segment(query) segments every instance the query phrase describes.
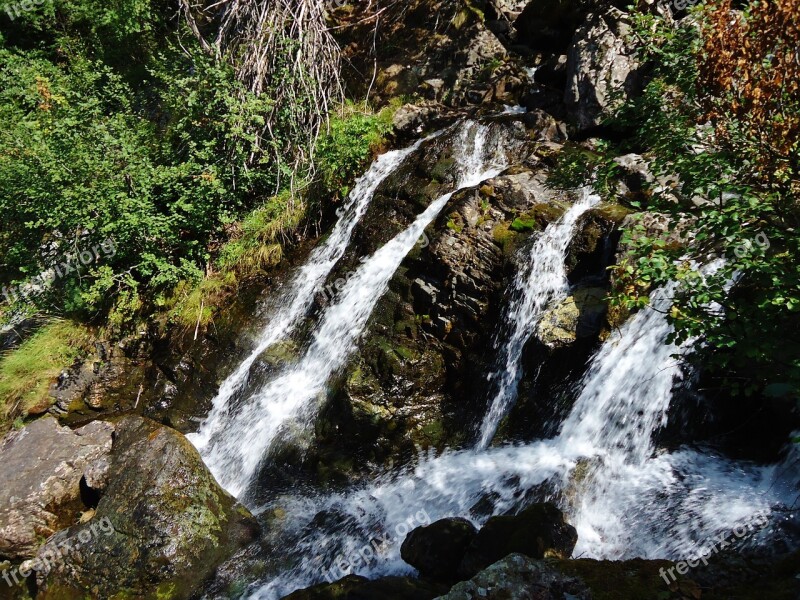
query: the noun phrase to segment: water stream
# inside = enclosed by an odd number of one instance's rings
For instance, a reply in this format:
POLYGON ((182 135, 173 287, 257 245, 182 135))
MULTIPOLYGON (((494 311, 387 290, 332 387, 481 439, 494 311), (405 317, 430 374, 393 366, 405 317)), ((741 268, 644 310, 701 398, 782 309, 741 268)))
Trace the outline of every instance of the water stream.
POLYGON ((573 236, 576 223, 585 212, 600 202, 600 197, 585 190, 582 199, 571 206, 561 218, 549 225, 533 244, 514 279, 512 295, 504 320, 510 329, 496 339, 499 357, 497 370, 490 375, 490 380, 497 381, 493 390, 493 399, 480 427, 479 448, 485 448, 490 444, 500 422, 516 399, 518 385, 522 375, 521 362, 523 349, 547 307, 561 301, 568 295, 569 289, 565 264, 565 254, 573 236))
MULTIPOLYGON (((223 430, 207 441, 199 436, 195 438, 204 460, 223 487, 238 497, 242 497, 259 465, 268 453, 273 442, 288 423, 308 424, 325 396, 327 382, 336 371, 342 367, 352 352, 375 306, 388 287, 389 282, 404 258, 417 242, 424 230, 448 202, 455 190, 439 197, 409 226, 362 263, 321 317, 310 345, 298 361, 284 369, 227 418, 223 430)), ((455 136, 453 152, 458 168, 456 190, 468 188, 500 173, 505 164, 504 144, 500 138, 489 137, 490 127, 471 121, 461 126, 459 134, 455 136)), ((345 246, 348 238, 340 236, 338 244, 345 246)), ((343 248, 335 254, 341 255, 343 248)))
MULTIPOLYGON (((580 534, 574 555, 598 558, 683 558, 757 515, 766 515, 770 525, 754 537, 779 529, 786 516, 782 509, 797 498, 797 473, 787 465, 763 466, 731 460, 704 449, 687 446, 670 452, 655 445, 655 435, 664 424, 674 391, 685 379, 681 356, 693 349, 691 340, 678 347, 668 342, 671 331, 667 318, 676 284, 652 292, 650 306, 636 313, 601 345, 574 389, 575 404, 555 437, 523 444, 489 447, 500 422, 516 399, 524 347, 545 310, 570 293, 563 262, 579 218, 600 200, 588 192, 535 240, 514 281, 502 337, 496 344, 495 387, 474 448, 420 455, 414 464, 385 474, 366 484, 333 494, 295 492, 275 497, 256 511, 276 511, 282 516, 277 526, 281 546, 292 550, 278 572, 249 586, 247 597, 273 600, 300 588, 354 572, 372 577, 413 572, 400 558, 399 547, 410 528, 444 517, 463 516, 479 526, 492 515, 516 511, 534 501, 551 500, 559 504, 580 534), (348 559, 367 548, 371 553, 356 564, 348 559)), ((300 356, 262 385, 251 386, 247 374, 260 353, 288 335, 307 312, 317 290, 347 250, 352 233, 380 183, 420 145, 382 156, 359 182, 333 232, 298 271, 252 352, 224 383, 202 428, 191 438, 221 485, 247 503, 252 480, 282 434, 307 428, 327 398, 327 384, 352 355, 376 305, 407 254, 457 190, 472 187, 503 171, 508 141, 496 128, 468 121, 460 125, 452 143, 457 175, 454 188, 430 204, 412 223, 365 260, 323 312, 300 356)))
POLYGON ((681 362, 673 357, 689 350, 666 343, 670 330, 665 313, 675 286, 654 291, 650 307, 639 312, 606 341, 591 362, 579 386, 580 394, 558 437, 522 445, 472 449, 421 456, 413 469, 385 475, 368 486, 329 496, 276 498, 274 505, 286 510, 287 531, 300 558, 296 565, 268 581, 252 586, 251 598, 272 599, 313 583, 346 575, 335 565, 377 540, 380 553, 351 570, 365 576, 412 573, 412 569, 400 559, 399 548, 408 522, 423 510, 428 521, 455 516, 466 517, 479 526, 490 516, 520 509, 534 498, 559 502, 580 535, 574 555, 595 558, 685 558, 759 515, 766 515, 770 524, 758 536, 779 528, 788 516, 781 511, 797 498, 797 477, 785 464, 766 467, 732 460, 693 448, 684 448, 672 453, 658 451, 653 444, 653 432, 662 425, 676 384, 682 377, 681 362), (310 525, 320 514, 327 515, 334 526, 310 525))
POLYGON ((314 295, 346 251, 354 229, 364 215, 379 185, 428 139, 419 141, 404 149, 387 152, 376 159, 365 174, 358 179, 344 206, 338 211, 340 215, 330 234, 310 255, 275 303, 276 309, 258 336, 256 345, 230 376, 224 380, 212 402, 212 409, 197 432, 187 436, 202 453, 221 435, 225 435, 229 424, 236 414, 231 408, 231 400, 246 388, 250 371, 257 358, 266 350, 277 342, 286 338, 312 305, 314 295))

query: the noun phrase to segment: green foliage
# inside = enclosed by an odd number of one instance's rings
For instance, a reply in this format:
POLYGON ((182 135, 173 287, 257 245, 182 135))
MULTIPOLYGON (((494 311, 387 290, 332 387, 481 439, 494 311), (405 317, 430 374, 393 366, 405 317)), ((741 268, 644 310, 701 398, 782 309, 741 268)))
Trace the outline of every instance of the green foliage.
POLYGON ((375 114, 359 111, 353 104, 347 103, 339 113, 331 117, 329 129, 319 140, 316 153, 317 172, 326 190, 341 199, 345 197, 349 191, 349 186, 362 172, 366 164, 385 141, 386 136, 392 129, 392 118, 398 107, 395 103, 375 114))
POLYGON ((221 249, 217 263, 222 270, 232 270, 246 275, 274 266, 282 259, 281 239, 287 236, 298 227, 305 214, 305 203, 287 191, 272 198, 246 216, 235 228, 230 240, 221 249))
POLYGON ((650 159, 650 167, 656 177, 677 177, 681 184, 673 190, 648 191, 648 208, 669 215, 673 231, 680 222, 689 223, 687 245, 670 244, 637 225, 626 233, 621 242, 628 247, 628 258, 616 267, 620 288, 616 303, 626 308, 637 308, 647 304, 647 291, 670 280, 679 280, 682 286, 670 316, 675 328, 675 342, 699 336, 705 342, 695 356, 718 377, 721 385, 733 393, 787 395, 800 393, 800 242, 796 228, 800 222, 800 211, 788 188, 765 187, 751 177, 752 156, 735 153, 715 139, 713 128, 697 125, 702 115, 697 98, 710 92, 697 86, 698 29, 688 24, 674 29, 653 16, 640 16, 638 35, 645 41, 642 58, 652 65, 652 76, 641 97, 628 103, 619 114, 618 121, 635 132, 634 147, 623 150, 637 150, 650 159), (715 273, 703 277, 697 268, 717 255, 726 259, 715 273))
POLYGON ((511 229, 516 232, 524 232, 531 231, 537 227, 537 223, 535 219, 524 219, 517 217, 512 222, 510 226, 511 229))
POLYGON ((612 161, 607 142, 599 141, 596 152, 587 150, 581 147, 567 144, 556 157, 556 163, 548 173, 547 186, 557 189, 568 190, 590 185, 600 194, 609 195, 613 189, 612 183, 618 175, 619 167, 612 161))
MULTIPOLYGON (((300 115, 275 108, 268 92, 256 98, 240 85, 231 69, 210 59, 181 31, 171 6, 156 0, 116 0, 110 3, 71 0, 24 13, 0 42, 0 177, 3 182, 0 198, 5 225, 0 235, 0 284, 22 284, 70 254, 88 249, 109 237, 118 251, 56 281, 47 293, 36 297, 34 309, 87 316, 109 313, 116 326, 183 281, 199 281, 211 258, 210 248, 223 233, 224 224, 234 222, 281 185, 286 166, 268 157, 273 154, 253 132, 263 127, 266 114, 276 114, 272 128, 277 137, 289 135, 300 115)), ((294 207, 290 214, 269 216, 287 225, 299 219, 294 207)))

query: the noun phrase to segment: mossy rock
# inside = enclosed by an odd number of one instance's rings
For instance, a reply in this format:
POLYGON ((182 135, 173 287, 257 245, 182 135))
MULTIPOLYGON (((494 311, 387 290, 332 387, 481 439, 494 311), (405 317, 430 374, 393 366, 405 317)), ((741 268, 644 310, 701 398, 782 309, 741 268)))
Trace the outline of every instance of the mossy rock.
MULTIPOLYGON (((49 545, 70 543, 70 547, 55 564, 53 569, 37 577, 42 600, 61 600, 84 599, 86 590, 92 590, 94 597, 156 600, 167 597, 178 599, 191 597, 222 561, 258 537, 260 527, 250 513, 218 485, 189 441, 176 431, 144 418, 129 416, 118 421, 110 461, 108 486, 98 504, 94 518, 88 522, 57 533, 49 545), (97 525, 105 522, 111 525, 101 530, 97 525)), ((46 559, 45 551, 40 550, 39 559, 46 559)))
POLYGON ((596 213, 600 218, 617 226, 621 225, 626 217, 634 211, 618 203, 604 202, 598 206, 591 210, 590 213, 596 213))
POLYGON ((511 222, 510 229, 514 231, 519 233, 531 231, 537 228, 538 225, 535 219, 524 219, 517 217, 511 222))
POLYGON ((492 236, 494 243, 498 245, 502 250, 505 256, 510 256, 515 251, 517 239, 519 234, 511 229, 509 223, 501 223, 496 225, 492 231, 492 236))
POLYGON ((433 180, 439 182, 447 181, 448 178, 452 176, 455 164, 454 158, 450 157, 443 157, 431 169, 430 174, 433 180))
POLYGON ((607 311, 607 305, 605 300, 607 293, 605 288, 579 288, 558 304, 550 308, 543 314, 536 329, 536 336, 539 341, 550 348, 557 348, 569 346, 578 339, 586 338, 596 335, 601 331, 607 311))
POLYGON ((259 355, 259 361, 271 367, 279 367, 297 360, 298 356, 298 351, 297 344, 291 340, 282 340, 272 345, 259 355))

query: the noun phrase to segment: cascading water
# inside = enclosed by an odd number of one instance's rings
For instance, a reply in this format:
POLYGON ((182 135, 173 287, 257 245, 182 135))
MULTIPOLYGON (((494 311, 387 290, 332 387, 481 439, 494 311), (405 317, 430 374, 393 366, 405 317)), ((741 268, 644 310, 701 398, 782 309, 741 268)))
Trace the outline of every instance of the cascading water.
MULTIPOLYGON (((248 488, 251 478, 283 426, 291 420, 307 422, 313 415, 331 375, 343 365, 353 349, 374 307, 387 288, 390 279, 430 222, 437 216, 454 192, 450 192, 437 199, 406 229, 381 248, 363 264, 347 282, 334 303, 327 307, 314 334, 312 342, 299 362, 285 369, 256 393, 225 421, 225 429, 200 446, 204 460, 223 487, 236 496, 242 495, 248 488)), ((454 151, 459 166, 457 189, 470 187, 499 174, 505 164, 504 148, 500 140, 488 140, 489 127, 473 122, 465 123, 456 139, 454 151)))
POLYGON ((782 466, 761 467, 686 448, 670 453, 656 454, 651 435, 663 422, 676 380, 681 378, 681 365, 673 356, 690 350, 666 343, 671 330, 665 314, 675 285, 653 292, 651 307, 640 311, 610 337, 592 360, 580 385, 581 393, 557 437, 525 445, 461 451, 423 457, 412 472, 389 475, 364 488, 344 494, 313 498, 278 498, 274 503, 288 512, 286 535, 294 538, 298 564, 268 582, 252 586, 251 598, 271 599, 326 578, 337 578, 347 574, 336 569, 337 559, 349 557, 368 546, 379 549, 353 571, 368 576, 408 573, 412 570, 398 556, 408 519, 423 510, 429 520, 461 515, 480 525, 487 517, 484 504, 489 500, 493 515, 513 511, 546 481, 554 489, 571 494, 555 494, 557 499, 573 496, 564 508, 580 533, 576 555, 600 558, 683 558, 693 556, 699 548, 758 514, 769 514, 772 528, 785 518, 779 509, 795 502, 799 486, 793 470, 788 475, 782 466), (308 526, 318 514, 334 515, 335 527, 308 526), (578 465, 592 465, 579 477, 578 465))
POLYGON ((512 299, 505 314, 505 321, 510 327, 510 332, 505 332, 503 338, 498 337, 495 345, 499 347, 498 370, 490 376, 490 380, 497 380, 490 407, 481 424, 478 448, 485 448, 490 444, 500 422, 516 398, 518 385, 521 377, 521 360, 523 349, 547 306, 566 297, 569 289, 565 265, 565 253, 572 238, 575 226, 581 216, 600 201, 599 196, 584 191, 583 198, 570 207, 562 217, 550 225, 534 243, 513 282, 512 299))
POLYGON ((230 420, 235 416, 230 410, 230 403, 236 394, 245 387, 251 367, 261 353, 277 342, 286 338, 312 304, 315 293, 344 254, 354 229, 365 213, 379 185, 402 164, 405 159, 420 147, 422 143, 440 134, 436 133, 404 149, 387 152, 376 159, 368 170, 356 183, 345 204, 339 211, 341 215, 327 239, 314 250, 276 303, 280 307, 264 326, 255 347, 231 375, 226 378, 212 401, 212 409, 197 432, 188 436, 201 453, 208 447, 214 436, 225 431, 230 420))

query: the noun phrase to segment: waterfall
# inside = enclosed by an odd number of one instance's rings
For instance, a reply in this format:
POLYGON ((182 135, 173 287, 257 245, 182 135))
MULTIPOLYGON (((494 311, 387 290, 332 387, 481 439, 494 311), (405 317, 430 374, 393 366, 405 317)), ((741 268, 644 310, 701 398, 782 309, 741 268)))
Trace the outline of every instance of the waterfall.
POLYGON ((518 385, 522 375, 521 362, 523 349, 547 307, 563 299, 568 295, 569 287, 565 266, 565 255, 569 244, 573 237, 575 226, 581 216, 600 201, 599 196, 590 194, 584 189, 583 198, 569 208, 561 218, 549 225, 532 246, 513 282, 512 297, 506 312, 505 321, 511 329, 501 342, 500 336, 495 345, 501 345, 499 352, 498 369, 490 376, 490 380, 498 380, 493 392, 493 399, 481 425, 478 447, 485 448, 490 444, 500 422, 516 398, 518 385))
POLYGON ((270 580, 250 586, 251 599, 270 600, 325 579, 345 575, 336 569, 336 561, 370 545, 379 551, 351 571, 370 577, 413 572, 398 555, 408 519, 423 509, 429 521, 460 515, 481 526, 490 513, 501 514, 521 508, 533 493, 544 499, 541 484, 548 482, 549 498, 560 502, 580 534, 574 555, 598 558, 687 558, 757 515, 768 515, 771 529, 787 518, 777 509, 791 505, 798 493, 797 474, 780 466, 757 466, 689 448, 657 453, 651 435, 663 423, 675 383, 682 378, 680 362, 673 357, 690 351, 690 342, 679 348, 667 342, 671 330, 666 314, 677 286, 671 285, 652 293, 650 307, 639 311, 606 341, 592 360, 579 386, 580 395, 557 437, 524 445, 473 449, 421 456, 415 469, 389 474, 366 486, 329 496, 276 498, 274 504, 287 512, 284 535, 293 540, 297 563, 270 580), (319 514, 327 514, 334 525, 309 524, 319 514))
MULTIPOLYGON (((203 458, 221 485, 235 496, 240 496, 246 491, 255 472, 278 434, 290 420, 308 424, 323 398, 329 378, 344 365, 353 350, 376 304, 387 289, 390 279, 426 228, 446 204, 454 192, 449 192, 436 200, 406 229, 397 235, 363 263, 347 282, 334 302, 325 309, 308 348, 296 364, 286 367, 226 420, 225 428, 200 447, 203 458)), ((504 144, 500 139, 489 140, 489 127, 473 122, 463 124, 455 142, 454 152, 458 165, 457 190, 471 187, 500 173, 505 164, 504 144)))
POLYGON ((226 430, 231 419, 235 416, 231 411, 230 403, 237 393, 245 387, 251 367, 258 356, 278 341, 285 339, 311 306, 315 294, 345 252, 354 229, 365 213, 379 185, 426 141, 440 134, 439 132, 404 149, 390 151, 378 157, 363 176, 358 179, 345 204, 339 210, 340 217, 327 239, 314 250, 278 299, 276 304, 279 308, 262 329, 255 347, 230 376, 224 380, 212 402, 212 409, 196 433, 187 436, 202 454, 215 436, 226 430))

